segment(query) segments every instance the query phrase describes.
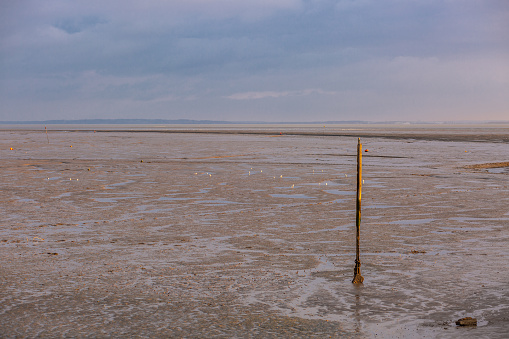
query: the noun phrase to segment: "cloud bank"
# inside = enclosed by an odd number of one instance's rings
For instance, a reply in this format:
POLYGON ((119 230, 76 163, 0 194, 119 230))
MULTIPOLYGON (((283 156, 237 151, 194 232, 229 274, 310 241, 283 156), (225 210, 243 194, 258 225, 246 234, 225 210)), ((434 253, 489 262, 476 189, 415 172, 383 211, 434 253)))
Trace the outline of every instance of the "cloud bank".
POLYGON ((24 120, 145 117, 171 119, 298 121, 334 120, 509 120, 509 3, 505 1, 450 0, 446 1, 360 0, 269 0, 99 1, 4 1, 0 15, 0 120, 24 120))

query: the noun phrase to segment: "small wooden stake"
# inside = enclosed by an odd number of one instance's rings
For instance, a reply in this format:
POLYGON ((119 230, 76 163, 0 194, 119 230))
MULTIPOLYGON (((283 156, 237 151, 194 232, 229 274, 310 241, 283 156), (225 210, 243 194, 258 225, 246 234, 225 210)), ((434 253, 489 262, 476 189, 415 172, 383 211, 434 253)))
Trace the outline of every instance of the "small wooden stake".
POLYGON ((358 137, 357 154, 357 189, 356 212, 356 256, 354 272, 354 277, 351 283, 358 284, 362 284, 364 279, 361 274, 360 268, 361 264, 360 257, 360 233, 361 211, 361 203, 362 181, 362 145, 358 137))
POLYGON ((48 131, 47 133, 47 128, 45 125, 45 130, 47 138, 48 144, 50 143, 49 140, 48 131))

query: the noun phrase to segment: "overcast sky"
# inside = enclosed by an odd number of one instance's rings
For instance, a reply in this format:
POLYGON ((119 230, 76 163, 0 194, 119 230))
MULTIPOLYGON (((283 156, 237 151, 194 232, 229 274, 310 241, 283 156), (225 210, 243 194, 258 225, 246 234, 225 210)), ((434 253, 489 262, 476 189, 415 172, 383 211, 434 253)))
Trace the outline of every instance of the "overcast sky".
POLYGON ((245 121, 300 121, 355 120, 382 121, 509 120, 509 0, 131 0, 0 0, 0 121, 21 120, 112 118, 203 119, 245 121))

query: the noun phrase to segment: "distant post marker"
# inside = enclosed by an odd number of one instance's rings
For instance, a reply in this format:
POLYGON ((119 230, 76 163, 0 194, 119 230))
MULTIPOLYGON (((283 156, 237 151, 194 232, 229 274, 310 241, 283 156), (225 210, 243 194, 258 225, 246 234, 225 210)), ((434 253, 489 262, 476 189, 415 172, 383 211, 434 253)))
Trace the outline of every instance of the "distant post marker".
POLYGON ((47 133, 47 128, 45 125, 45 132, 47 137, 48 145, 50 143, 49 140, 48 131, 47 133))
POLYGON ((362 284, 364 279, 361 274, 360 268, 361 264, 360 257, 360 233, 361 211, 361 202, 362 180, 362 145, 358 137, 357 154, 357 188, 356 211, 356 256, 354 273, 354 277, 351 283, 358 284, 362 284))

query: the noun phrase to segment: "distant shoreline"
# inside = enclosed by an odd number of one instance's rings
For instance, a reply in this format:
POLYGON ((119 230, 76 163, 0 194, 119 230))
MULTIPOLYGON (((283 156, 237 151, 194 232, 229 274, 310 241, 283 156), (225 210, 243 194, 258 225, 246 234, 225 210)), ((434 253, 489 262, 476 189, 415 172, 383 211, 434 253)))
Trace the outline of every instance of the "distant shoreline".
POLYGON ((356 120, 334 121, 319 121, 301 122, 297 121, 283 122, 249 121, 226 121, 204 120, 182 119, 175 119, 171 120, 167 119, 87 119, 65 120, 61 119, 59 120, 44 120, 22 121, 0 121, 0 125, 162 125, 160 124, 169 125, 325 125, 354 125, 356 124, 365 125, 455 125, 490 124, 509 124, 509 120, 499 120, 471 121, 467 120, 463 121, 406 121, 402 120, 386 121, 368 121, 356 120))

